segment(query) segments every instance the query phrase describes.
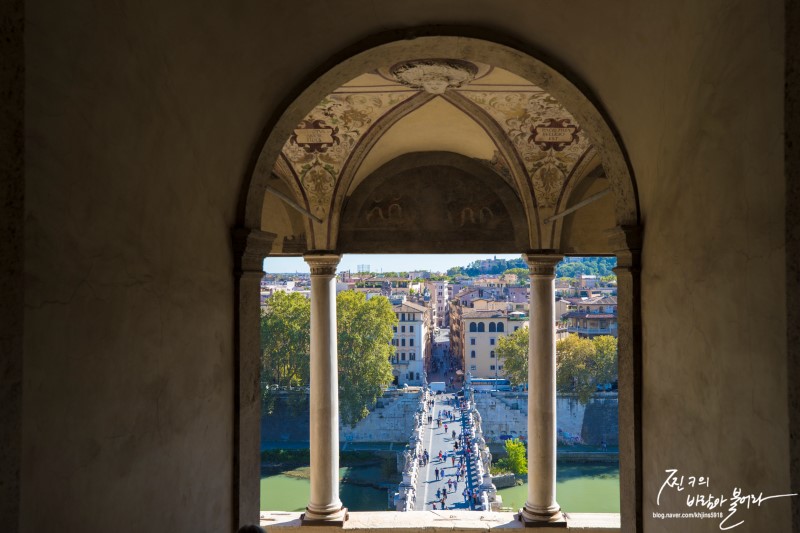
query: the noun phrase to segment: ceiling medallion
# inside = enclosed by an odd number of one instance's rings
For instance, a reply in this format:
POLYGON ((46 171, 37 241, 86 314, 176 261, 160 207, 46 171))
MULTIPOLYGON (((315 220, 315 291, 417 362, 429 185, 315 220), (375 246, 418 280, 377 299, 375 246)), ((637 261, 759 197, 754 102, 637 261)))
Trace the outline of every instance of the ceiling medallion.
POLYGON ((413 89, 422 90, 431 94, 443 94, 447 89, 458 88, 472 81, 478 73, 478 67, 471 62, 453 59, 420 59, 408 61, 394 65, 389 71, 393 78, 400 83, 413 89))

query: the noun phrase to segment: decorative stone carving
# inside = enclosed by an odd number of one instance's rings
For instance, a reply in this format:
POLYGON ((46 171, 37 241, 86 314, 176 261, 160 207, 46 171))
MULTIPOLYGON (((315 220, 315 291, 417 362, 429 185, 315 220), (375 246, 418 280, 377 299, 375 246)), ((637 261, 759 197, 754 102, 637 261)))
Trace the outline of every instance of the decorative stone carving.
POLYGON ((336 269, 339 263, 341 256, 337 254, 323 253, 312 253, 304 255, 304 259, 310 268, 310 272, 312 276, 328 276, 332 277, 336 275, 336 269))
POLYGON ((449 89, 459 88, 474 80, 478 72, 478 67, 474 64, 467 61, 451 59, 421 59, 403 62, 391 67, 390 73, 395 80, 404 85, 418 90, 422 90, 431 94, 442 94, 449 89))
POLYGON ((530 253, 524 256, 529 267, 529 271, 531 276, 543 275, 548 276, 555 276, 555 269, 558 263, 563 259, 563 255, 552 254, 530 253))
POLYGON ((348 253, 369 253, 380 249, 386 252, 386 242, 402 243, 402 251, 410 253, 443 253, 487 249, 517 251, 531 245, 523 207, 513 190, 501 177, 483 164, 470 158, 447 152, 418 152, 401 156, 384 165, 361 183, 347 200, 343 210, 336 248, 348 253), (432 233, 429 228, 438 228, 432 233))

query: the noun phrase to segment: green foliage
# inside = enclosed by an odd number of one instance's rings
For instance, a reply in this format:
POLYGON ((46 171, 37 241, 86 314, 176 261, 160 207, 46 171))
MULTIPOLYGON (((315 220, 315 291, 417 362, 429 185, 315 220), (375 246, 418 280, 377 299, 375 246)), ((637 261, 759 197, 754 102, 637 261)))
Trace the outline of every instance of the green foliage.
POLYGON ((525 446, 519 439, 507 439, 504 444, 506 457, 500 459, 496 463, 498 471, 508 471, 512 472, 516 475, 527 475, 527 454, 525 446))
POLYGON ((281 386, 295 386, 307 384, 309 372, 310 334, 310 301, 299 293, 276 292, 268 301, 268 309, 261 317, 262 378, 265 384, 275 384, 281 386))
POLYGON ((528 352, 529 338, 528 327, 522 327, 508 336, 498 337, 497 355, 499 360, 503 362, 506 377, 510 380, 513 385, 519 385, 527 383, 528 379, 528 352))
POLYGON ((561 278, 576 278, 582 275, 596 275, 601 277, 606 276, 613 275, 613 268, 616 267, 616 257, 605 257, 591 256, 589 257, 570 258, 572 261, 563 261, 558 264, 556 268, 556 277, 561 278))
POLYGON ((502 273, 505 275, 511 275, 516 276, 517 283, 526 283, 529 279, 529 268, 511 268, 502 273))
POLYGON ((564 392, 575 393, 582 404, 586 404, 596 390, 597 386, 614 381, 617 376, 617 340, 610 336, 600 336, 590 340, 573 334, 557 342, 556 354, 557 358, 557 387, 559 391, 564 392))
POLYGON ((351 291, 342 291, 337 297, 338 360, 339 374, 339 400, 342 422, 352 426, 365 417, 385 388, 393 379, 389 360, 393 350, 391 343, 393 336, 392 326, 396 324, 397 320, 389 300, 384 297, 375 297, 367 300, 364 294, 351 291))
POLYGON ((448 275, 446 276, 454 277, 463 274, 463 267, 457 266, 456 267, 452 267, 448 269, 446 273, 448 275))
MULTIPOLYGON (((396 317, 387 298, 381 297, 366 299, 364 294, 351 291, 342 291, 337 298, 339 404, 342 421, 352 426, 365 417, 384 389, 393 379, 389 360, 392 353, 391 341, 393 337, 392 326, 396 324, 396 317)), ((276 405, 276 388, 308 386, 310 374, 310 301, 301 294, 277 292, 270 298, 267 312, 261 317, 262 399, 265 412, 270 414, 276 405)))
MULTIPOLYGON (((556 352, 557 364, 557 387, 560 392, 573 393, 577 395, 579 401, 584 404, 588 402, 598 385, 611 383, 617 379, 617 366, 618 356, 617 339, 611 336, 599 336, 591 340, 579 337, 573 334, 557 342, 556 352)), ((528 328, 524 327, 507 336, 498 338, 497 356, 503 363, 506 376, 514 386, 528 383, 528 349, 529 339, 528 328)))

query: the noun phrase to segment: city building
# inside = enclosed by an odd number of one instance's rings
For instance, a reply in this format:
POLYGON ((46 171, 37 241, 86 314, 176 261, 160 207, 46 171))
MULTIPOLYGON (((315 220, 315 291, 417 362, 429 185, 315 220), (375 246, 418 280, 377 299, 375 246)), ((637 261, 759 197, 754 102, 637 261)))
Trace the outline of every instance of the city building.
POLYGON ((618 336, 617 329, 617 298, 598 296, 593 298, 582 300, 573 305, 571 310, 562 315, 562 320, 566 322, 567 331, 589 339, 602 335, 618 336))
POLYGON ((431 312, 427 307, 408 301, 403 297, 399 297, 399 302, 392 307, 398 321, 397 325, 393 327, 394 335, 392 341, 395 351, 392 360, 393 373, 396 385, 424 385, 426 366, 431 354, 431 312))
POLYGON ((450 322, 449 315, 449 301, 452 297, 452 286, 450 286, 448 280, 439 280, 435 281, 427 281, 425 284, 431 296, 430 302, 433 313, 433 320, 436 327, 449 327, 450 322))
POLYGON ((487 309, 465 308, 462 312, 459 334, 462 353, 463 369, 474 377, 479 378, 505 377, 503 363, 497 357, 498 340, 529 324, 527 317, 523 312, 512 312, 502 309, 487 309))

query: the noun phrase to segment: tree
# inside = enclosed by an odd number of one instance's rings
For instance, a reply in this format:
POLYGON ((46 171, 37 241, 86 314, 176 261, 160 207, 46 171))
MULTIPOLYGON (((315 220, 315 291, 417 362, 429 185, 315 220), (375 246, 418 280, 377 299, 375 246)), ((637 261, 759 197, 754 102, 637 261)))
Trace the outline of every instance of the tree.
POLYGON ((268 301, 268 307, 261 317, 261 335, 262 375, 264 383, 282 386, 298 386, 308 384, 310 343, 310 301, 299 293, 276 292, 268 301))
POLYGON ((309 380, 310 342, 310 301, 299 293, 276 292, 268 301, 267 311, 261 314, 261 384, 263 410, 268 414, 272 412, 276 405, 277 396, 273 391, 273 385, 283 388, 307 385, 309 380))
POLYGON ((502 274, 507 275, 515 275, 518 283, 524 283, 528 279, 529 273, 529 269, 525 268, 512 268, 507 270, 502 274))
POLYGON ((391 341, 393 337, 392 326, 396 324, 397 320, 388 299, 384 297, 374 297, 367 300, 364 294, 351 291, 342 291, 337 297, 338 362, 339 374, 339 395, 340 413, 343 423, 353 426, 367 415, 393 377, 389 360, 393 352, 391 341))
MULTIPOLYGON (((587 403, 598 386, 613 382, 617 379, 617 364, 618 358, 617 339, 611 336, 599 336, 591 340, 572 334, 556 343, 556 362, 557 366, 556 383, 559 392, 575 393, 582 404, 587 403)), ((514 385, 526 384, 528 380, 528 347, 529 339, 528 328, 524 327, 507 336, 498 338, 497 356, 503 363, 506 376, 514 385)))
POLYGON ((507 439, 504 444, 505 451, 507 456, 497 461, 498 470, 505 471, 510 471, 517 475, 527 475, 527 454, 525 446, 519 439, 507 439))
POLYGON ((616 337, 605 335, 595 337, 592 341, 595 348, 595 352, 593 360, 594 364, 594 379, 596 384, 600 385, 615 382, 618 377, 618 343, 616 337))
POLYGON ((559 391, 575 393, 582 404, 586 404, 599 386, 615 380, 617 373, 617 340, 610 336, 601 336, 591 340, 572 334, 557 342, 556 354, 557 358, 557 387, 559 391))
POLYGON ((507 336, 499 337, 498 341, 497 352, 498 359, 503 362, 506 377, 510 380, 513 385, 520 385, 528 382, 528 353, 529 339, 528 326, 521 328, 507 336))

